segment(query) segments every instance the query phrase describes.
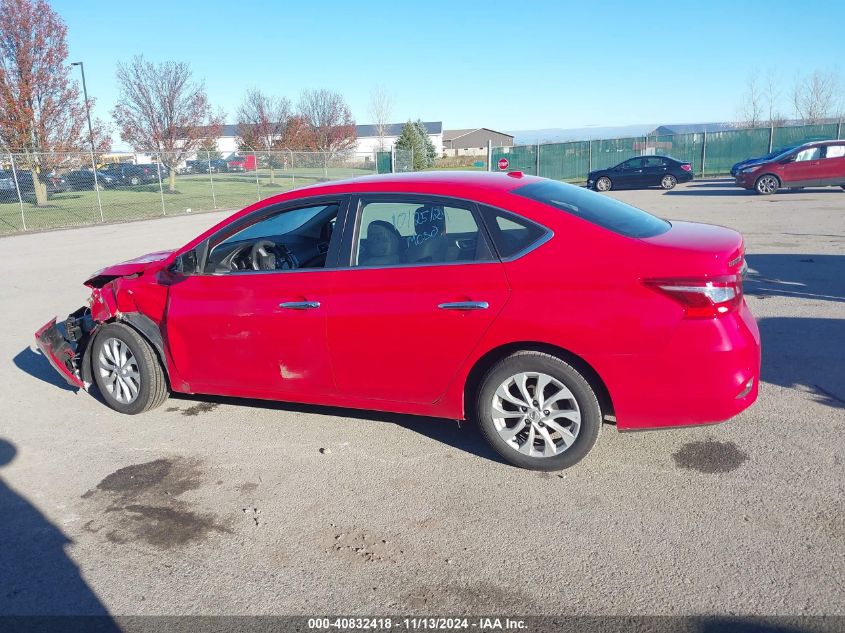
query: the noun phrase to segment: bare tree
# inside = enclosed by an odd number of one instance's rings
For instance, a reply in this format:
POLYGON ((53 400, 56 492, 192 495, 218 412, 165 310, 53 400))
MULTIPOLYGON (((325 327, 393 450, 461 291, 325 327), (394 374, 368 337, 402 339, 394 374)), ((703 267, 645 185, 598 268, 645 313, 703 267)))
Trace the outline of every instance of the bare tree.
POLYGON ((121 138, 139 150, 157 149, 160 154, 160 161, 169 171, 168 190, 173 193, 176 189, 176 167, 190 155, 195 153, 204 140, 219 135, 221 122, 220 115, 213 115, 202 83, 193 81, 191 70, 187 63, 167 62, 156 64, 144 60, 143 56, 137 56, 128 64, 118 64, 117 77, 119 96, 112 114, 120 129, 121 138))
POLYGON ((776 71, 772 69, 766 73, 766 82, 764 86, 764 97, 766 104, 768 122, 769 126, 774 127, 783 126, 786 122, 786 118, 779 109, 779 105, 782 93, 782 83, 776 71))
POLYGON ((384 86, 379 85, 374 88, 371 94, 369 110, 370 115, 375 127, 376 134, 379 140, 378 148, 380 152, 385 150, 385 141, 392 114, 392 96, 385 90, 384 86))
POLYGON ((237 115, 240 144, 253 150, 266 152, 270 173, 270 182, 275 184, 275 175, 274 171, 275 163, 271 150, 281 148, 281 144, 284 138, 291 115, 291 106, 288 98, 269 96, 257 89, 251 89, 246 94, 243 101, 238 110, 237 115))
POLYGON ((354 147, 356 139, 355 126, 349 108, 344 99, 339 93, 324 89, 317 90, 306 90, 301 94, 298 108, 313 137, 314 146, 318 151, 332 154, 345 151, 354 147))
POLYGON ((745 91, 740 108, 740 126, 745 127, 758 127, 761 122, 763 114, 763 95, 757 80, 757 74, 756 71, 750 74, 747 80, 745 91))
POLYGON ((826 73, 816 70, 810 75, 797 77, 793 91, 793 104, 796 116, 806 124, 816 124, 839 114, 842 103, 842 88, 840 78, 833 73, 826 73))
MULTIPOLYGON (((76 83, 70 79, 71 68, 67 64, 66 25, 45 0, 0 0, 0 109, 0 144, 6 151, 23 153, 26 166, 31 172, 37 205, 47 204, 46 177, 49 171, 71 159, 66 153, 83 151, 87 142, 85 106, 76 83)), ((95 121, 94 132, 95 144, 102 148, 110 143, 109 135, 100 121, 95 121)))

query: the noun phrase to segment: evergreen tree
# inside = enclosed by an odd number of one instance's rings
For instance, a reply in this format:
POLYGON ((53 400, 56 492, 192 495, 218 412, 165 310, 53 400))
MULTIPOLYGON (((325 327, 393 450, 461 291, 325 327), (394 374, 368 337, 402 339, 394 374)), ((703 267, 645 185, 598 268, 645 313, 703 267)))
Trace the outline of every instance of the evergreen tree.
POLYGON ((418 170, 425 169, 428 165, 428 160, 426 152, 425 142, 421 136, 416 125, 409 120, 403 127, 402 131, 395 144, 395 149, 400 150, 412 151, 413 159, 413 169, 418 170))
POLYGON ((438 158, 436 149, 421 119, 418 119, 414 124, 418 132, 423 143, 426 159, 426 167, 432 167, 437 159, 438 158))

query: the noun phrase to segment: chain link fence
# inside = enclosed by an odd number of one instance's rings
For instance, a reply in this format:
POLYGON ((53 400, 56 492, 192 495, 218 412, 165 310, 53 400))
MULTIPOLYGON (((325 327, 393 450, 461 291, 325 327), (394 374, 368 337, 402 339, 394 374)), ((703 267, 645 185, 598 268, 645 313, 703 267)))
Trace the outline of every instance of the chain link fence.
POLYGON ((507 169, 559 180, 584 182, 589 171, 612 167, 629 158, 646 155, 669 155, 681 160, 689 161, 696 177, 727 175, 734 164, 748 158, 762 156, 774 150, 783 149, 811 141, 845 138, 844 126, 840 122, 814 125, 740 129, 707 133, 696 133, 660 136, 647 136, 492 148, 489 163, 494 171, 503 157, 508 163, 507 169))
POLYGON ((410 171, 413 163, 410 151, 340 154, 283 150, 268 152, 241 152, 226 158, 212 152, 200 152, 189 156, 155 151, 126 154, 93 154, 89 152, 61 154, 0 154, 0 234, 210 211, 239 209, 260 200, 292 189, 330 180, 355 178, 378 173, 410 171))

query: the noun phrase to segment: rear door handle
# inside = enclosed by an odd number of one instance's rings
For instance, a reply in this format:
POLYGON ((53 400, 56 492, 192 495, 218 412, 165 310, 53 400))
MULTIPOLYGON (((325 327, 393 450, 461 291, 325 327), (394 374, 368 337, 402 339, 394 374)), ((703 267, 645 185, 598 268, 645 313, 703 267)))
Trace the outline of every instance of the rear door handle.
POLYGON ((301 310, 316 309, 320 307, 320 302, 314 301, 294 301, 290 302, 284 302, 279 304, 279 307, 285 309, 301 310))
POLYGON ((457 310, 461 311, 472 310, 485 310, 489 308, 489 303, 485 301, 463 301, 461 302, 452 302, 442 303, 438 305, 438 308, 446 310, 457 310))

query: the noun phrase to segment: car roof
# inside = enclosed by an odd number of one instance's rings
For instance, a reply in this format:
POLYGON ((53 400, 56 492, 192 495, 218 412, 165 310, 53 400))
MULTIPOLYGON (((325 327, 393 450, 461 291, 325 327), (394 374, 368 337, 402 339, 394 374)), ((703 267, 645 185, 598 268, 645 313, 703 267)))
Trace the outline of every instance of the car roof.
POLYGON ((493 172, 450 170, 381 174, 333 181, 311 185, 295 190, 312 195, 320 191, 335 192, 339 189, 351 191, 360 191, 372 188, 378 191, 389 185, 396 185, 398 190, 403 190, 409 187, 424 187, 453 186, 490 191, 508 192, 518 187, 541 179, 518 171, 504 172, 493 172))

